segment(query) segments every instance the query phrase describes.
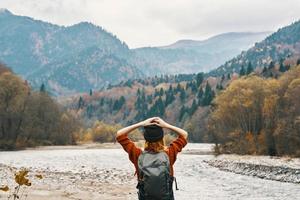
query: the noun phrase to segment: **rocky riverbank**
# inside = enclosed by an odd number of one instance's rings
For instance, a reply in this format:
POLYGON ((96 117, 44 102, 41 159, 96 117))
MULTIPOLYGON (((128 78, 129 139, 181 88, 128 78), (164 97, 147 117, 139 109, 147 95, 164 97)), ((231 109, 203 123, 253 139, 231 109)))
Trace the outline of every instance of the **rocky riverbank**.
MULTIPOLYGON (((34 200, 49 200, 83 199, 133 199, 136 193, 134 186, 135 180, 132 175, 127 170, 113 169, 102 169, 104 170, 95 169, 95 171, 87 172, 85 171, 77 173, 71 172, 47 171, 34 168, 26 168, 29 170, 28 177, 31 183, 31 186, 22 186, 19 194, 24 196, 20 199, 25 199, 27 194, 29 199, 34 200), (42 179, 35 178, 37 174, 42 175, 42 179)), ((14 181, 14 173, 20 169, 6 165, 0 164, 0 174, 1 186, 6 185, 11 189, 5 193, 0 191, 0 200, 7 199, 8 195, 12 193, 16 184, 14 181)))
MULTIPOLYGON (((16 185, 14 178, 14 173, 25 167, 29 171, 28 178, 32 183, 30 187, 24 186, 21 191, 24 200, 24 195, 28 195, 28 200, 79 200, 83 199, 88 200, 137 200, 136 179, 134 175, 134 165, 128 160, 128 155, 121 147, 114 144, 107 144, 105 145, 98 145, 58 147, 41 147, 22 151, 0 152, 0 187, 8 185, 11 190, 6 192, 0 190, 0 200, 7 200, 7 195, 16 185), (42 179, 37 178, 36 175, 42 175, 42 179)), ((300 160, 287 158, 274 158, 251 156, 223 155, 216 157, 211 154, 211 144, 188 144, 182 152, 177 156, 177 160, 174 166, 175 174, 178 184, 179 190, 174 191, 176 199, 182 200, 189 199, 196 200, 200 199, 211 200, 251 200, 255 199, 274 200, 284 200, 297 199, 300 195, 299 184, 277 181, 273 181, 255 177, 242 175, 235 173, 230 173, 224 170, 220 170, 209 163, 219 163, 221 168, 226 161, 234 163, 236 162, 270 166, 283 166, 297 170, 300 165, 300 160)))
POLYGON ((223 155, 218 158, 203 161, 211 166, 215 167, 221 170, 235 173, 245 175, 252 176, 264 179, 279 181, 283 182, 296 183, 300 184, 300 159, 296 158, 286 158, 262 156, 249 156, 227 155, 223 155))

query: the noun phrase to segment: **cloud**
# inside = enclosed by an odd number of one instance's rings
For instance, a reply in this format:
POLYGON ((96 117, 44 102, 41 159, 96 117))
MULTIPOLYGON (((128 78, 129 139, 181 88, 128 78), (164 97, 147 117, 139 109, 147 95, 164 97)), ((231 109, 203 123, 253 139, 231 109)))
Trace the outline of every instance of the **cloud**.
POLYGON ((103 27, 117 36, 131 47, 150 46, 164 45, 174 42, 179 39, 202 39, 220 33, 234 31, 274 31, 281 27, 300 19, 300 0, 294 0, 204 0, 151 0, 147 1, 135 0, 25 0, 0 0, 0 7, 7 8, 16 14, 30 16, 34 18, 43 20, 63 25, 69 25, 77 23, 81 21, 89 21, 103 27))

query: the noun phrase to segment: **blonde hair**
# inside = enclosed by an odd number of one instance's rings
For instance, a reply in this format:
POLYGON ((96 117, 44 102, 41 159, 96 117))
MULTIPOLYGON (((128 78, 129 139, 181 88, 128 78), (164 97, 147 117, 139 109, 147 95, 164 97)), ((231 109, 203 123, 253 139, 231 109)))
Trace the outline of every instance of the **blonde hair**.
POLYGON ((144 148, 144 150, 149 151, 156 152, 156 153, 166 150, 167 147, 165 145, 164 138, 161 139, 155 142, 151 142, 145 141, 144 148))

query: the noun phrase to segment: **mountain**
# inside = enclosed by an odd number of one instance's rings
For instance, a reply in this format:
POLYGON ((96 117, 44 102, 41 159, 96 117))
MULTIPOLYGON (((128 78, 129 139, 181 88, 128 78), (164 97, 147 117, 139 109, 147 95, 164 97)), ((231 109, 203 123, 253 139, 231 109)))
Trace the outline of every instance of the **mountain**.
POLYGON ((255 42, 263 40, 271 32, 261 32, 257 33, 247 32, 232 32, 230 33, 221 34, 202 41, 190 40, 181 40, 171 45, 159 47, 149 47, 133 49, 133 56, 131 62, 143 69, 145 74, 152 76, 154 72, 159 72, 167 74, 190 73, 207 72, 222 64, 229 59, 239 54, 241 51, 246 50, 253 46, 255 42))
POLYGON ((15 73, 20 74, 25 78, 29 80, 33 87, 38 87, 43 83, 50 87, 56 94, 78 91, 85 91, 90 88, 97 88, 129 78, 137 78, 143 76, 143 73, 137 68, 128 63, 125 59, 129 56, 130 51, 127 45, 116 37, 102 28, 87 22, 83 22, 72 26, 59 26, 27 17, 13 15, 9 10, 2 9, 0 13, 0 60, 12 68, 15 73))
POLYGON ((258 67, 262 68, 270 65, 271 61, 274 63, 278 63, 282 60, 293 60, 294 63, 300 56, 300 21, 297 21, 288 26, 281 28, 276 32, 272 34, 262 41, 257 43, 253 47, 248 50, 243 52, 234 58, 228 61, 216 69, 211 71, 208 75, 217 76, 227 73, 239 72, 242 66, 246 67, 250 61, 254 68, 258 67))
POLYGON ((105 88, 111 84, 116 84, 124 80, 164 74, 195 73, 201 71, 206 72, 223 63, 237 54, 253 45, 257 41, 262 40, 268 33, 228 33, 219 35, 202 41, 182 40, 168 46, 156 47, 149 47, 133 49, 129 49, 125 42, 120 41, 116 36, 99 27, 87 22, 83 22, 70 26, 60 26, 24 16, 18 16, 5 9, 0 9, 0 61, 11 67, 13 71, 29 81, 34 88, 38 88, 44 83, 47 89, 56 95, 68 94, 87 91, 90 89, 98 89, 105 88))

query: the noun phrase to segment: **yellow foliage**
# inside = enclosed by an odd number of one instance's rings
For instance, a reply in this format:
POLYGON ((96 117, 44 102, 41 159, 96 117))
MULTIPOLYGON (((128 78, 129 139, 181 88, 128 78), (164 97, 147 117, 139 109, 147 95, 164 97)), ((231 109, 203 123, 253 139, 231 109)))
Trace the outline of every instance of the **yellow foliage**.
POLYGON ((300 91, 300 65, 285 73, 278 79, 267 79, 255 76, 247 76, 231 82, 229 86, 216 97, 215 101, 216 107, 212 115, 212 120, 215 125, 215 132, 221 132, 216 134, 218 141, 222 144, 221 148, 226 149, 227 152, 248 153, 264 153, 281 155, 283 154, 296 155, 300 145, 300 91))
POLYGON ((88 129, 84 134, 83 139, 81 139, 85 142, 92 141, 93 137, 92 134, 91 129, 88 129))
POLYGON ((253 134, 251 132, 247 132, 245 137, 248 142, 252 143, 253 141, 253 134))
POLYGON ((276 109, 278 102, 279 96, 275 94, 273 94, 265 98, 264 102, 263 111, 263 112, 265 116, 271 118, 269 117, 273 117, 272 116, 276 110, 276 109))
POLYGON ((19 184, 20 185, 32 186, 31 185, 31 183, 27 177, 28 173, 28 170, 24 169, 22 170, 21 170, 15 174, 15 182, 19 184))
POLYGON ((9 188, 8 186, 2 186, 4 187, 0 187, 0 190, 6 192, 10 189, 9 188))
POLYGON ((40 174, 36 174, 35 177, 39 179, 43 179, 43 176, 40 174))

